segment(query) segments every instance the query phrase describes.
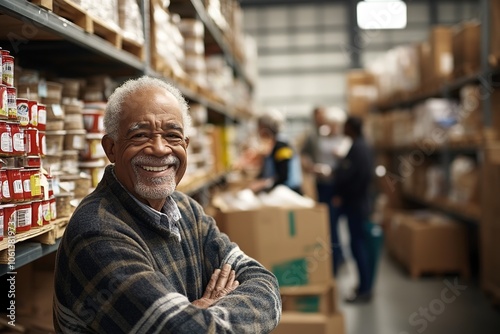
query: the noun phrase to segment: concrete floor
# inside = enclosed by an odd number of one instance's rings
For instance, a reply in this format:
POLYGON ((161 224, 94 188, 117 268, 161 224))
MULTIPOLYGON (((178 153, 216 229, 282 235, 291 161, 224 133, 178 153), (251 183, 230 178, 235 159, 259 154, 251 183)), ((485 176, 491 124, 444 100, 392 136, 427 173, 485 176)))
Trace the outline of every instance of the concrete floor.
POLYGON ((500 308, 495 308, 478 286, 476 280, 462 281, 456 276, 426 277, 411 279, 407 272, 384 251, 381 257, 375 289, 375 296, 369 304, 345 304, 342 299, 348 295, 356 284, 356 268, 351 258, 341 269, 337 278, 339 306, 345 317, 346 329, 346 334, 416 334, 420 333, 431 334, 500 334, 500 308))

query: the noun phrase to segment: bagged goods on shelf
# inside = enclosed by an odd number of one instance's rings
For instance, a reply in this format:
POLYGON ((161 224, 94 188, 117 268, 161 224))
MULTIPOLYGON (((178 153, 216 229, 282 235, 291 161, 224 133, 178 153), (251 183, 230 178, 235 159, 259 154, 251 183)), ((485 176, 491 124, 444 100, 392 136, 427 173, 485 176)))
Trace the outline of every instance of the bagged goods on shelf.
POLYGON ((448 197, 450 201, 458 203, 479 203, 479 169, 474 160, 465 156, 456 156, 451 163, 450 172, 450 180, 451 182, 448 197))

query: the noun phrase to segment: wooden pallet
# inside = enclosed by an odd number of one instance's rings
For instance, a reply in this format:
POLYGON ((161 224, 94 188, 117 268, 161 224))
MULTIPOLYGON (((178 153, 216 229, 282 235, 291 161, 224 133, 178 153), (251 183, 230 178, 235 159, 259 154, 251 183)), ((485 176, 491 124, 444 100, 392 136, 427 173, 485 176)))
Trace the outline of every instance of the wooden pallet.
MULTIPOLYGON (((62 237, 69 220, 69 217, 63 217, 55 220, 49 224, 40 227, 32 228, 29 231, 18 233, 16 235, 13 242, 16 244, 20 242, 27 241, 32 241, 47 245, 51 245, 55 244, 56 240, 62 237)), ((0 264, 4 264, 8 263, 8 253, 9 241, 8 237, 4 237, 4 238, 0 243, 0 264)))
POLYGON ((120 49, 132 54, 142 60, 144 60, 145 54, 143 45, 129 38, 124 37, 119 28, 115 27, 92 15, 83 8, 70 0, 31 0, 32 3, 36 4, 73 23, 77 26, 81 28, 86 32, 97 36, 105 40, 118 49, 120 49))
POLYGON ((31 228, 29 231, 18 233, 15 236, 14 241, 8 237, 4 237, 4 238, 0 243, 0 264, 8 264, 8 254, 9 246, 13 241, 15 245, 16 244, 28 240, 50 245, 55 243, 55 233, 53 224, 50 224, 35 228, 31 228))

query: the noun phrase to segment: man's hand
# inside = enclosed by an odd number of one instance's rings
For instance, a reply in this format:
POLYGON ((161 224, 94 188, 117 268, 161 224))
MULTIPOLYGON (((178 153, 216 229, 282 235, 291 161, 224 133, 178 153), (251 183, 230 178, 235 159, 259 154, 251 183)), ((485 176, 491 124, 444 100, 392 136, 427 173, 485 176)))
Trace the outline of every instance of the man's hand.
POLYGON ((214 304, 214 303, 234 290, 239 286, 239 282, 235 280, 235 271, 231 270, 231 266, 228 264, 224 264, 222 269, 216 269, 212 275, 210 280, 207 286, 203 296, 199 299, 192 302, 192 304, 198 307, 203 308, 207 308, 214 304))

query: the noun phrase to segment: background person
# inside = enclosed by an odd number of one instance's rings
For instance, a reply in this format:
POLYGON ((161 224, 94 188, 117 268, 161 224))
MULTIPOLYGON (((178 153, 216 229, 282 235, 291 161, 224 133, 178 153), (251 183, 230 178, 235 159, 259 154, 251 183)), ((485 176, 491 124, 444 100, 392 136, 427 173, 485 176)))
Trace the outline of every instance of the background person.
POLYGON ((300 162, 300 156, 287 140, 281 133, 285 120, 283 114, 275 109, 271 109, 258 118, 257 123, 259 138, 261 143, 262 165, 261 169, 256 181, 249 186, 255 192, 264 191, 268 191, 279 185, 285 185, 299 194, 302 194, 302 172, 300 162))
POLYGON ((368 221, 371 209, 370 204, 370 187, 372 183, 373 171, 373 154, 363 135, 362 128, 363 124, 361 118, 349 116, 344 125, 344 134, 352 139, 352 144, 346 156, 340 160, 333 173, 334 177, 332 202, 337 216, 333 218, 337 220, 343 214, 347 219, 351 252, 355 260, 358 274, 359 285, 354 294, 346 299, 347 302, 365 302, 370 300, 372 296, 372 275, 368 255, 368 242, 364 228, 364 224, 368 221))
POLYGON ((330 226, 330 234, 332 246, 333 258, 333 266, 334 274, 336 275, 341 264, 344 263, 344 257, 338 232, 338 213, 336 213, 332 201, 334 193, 333 177, 332 170, 335 169, 341 156, 345 155, 345 147, 349 147, 350 143, 342 134, 342 130, 341 125, 345 116, 345 112, 339 108, 327 108, 322 106, 314 107, 313 114, 313 126, 304 143, 301 150, 301 159, 304 172, 309 173, 313 175, 315 184, 317 201, 328 206, 330 226))
POLYGON ((255 333, 269 333, 277 326, 281 315, 281 302, 277 281, 273 274, 245 254, 224 234, 220 233, 213 219, 205 214, 201 206, 191 198, 175 190, 185 173, 189 140, 185 134, 190 125, 188 106, 178 90, 164 81, 146 77, 124 83, 110 96, 104 119, 106 134, 101 141, 110 163, 96 189, 83 200, 73 214, 63 236, 57 255, 55 274, 54 323, 58 333, 255 333))

